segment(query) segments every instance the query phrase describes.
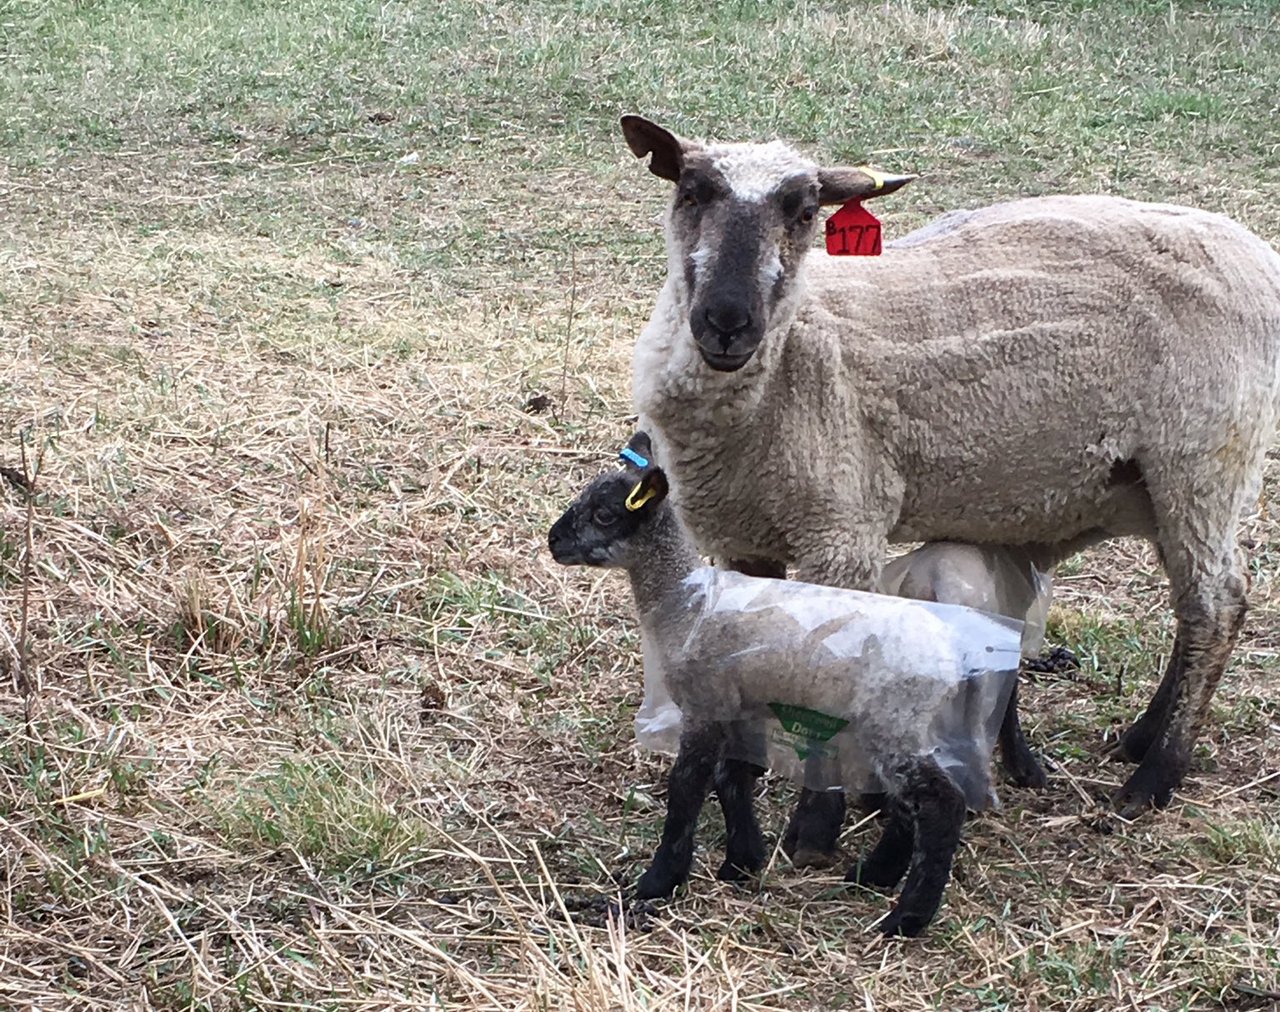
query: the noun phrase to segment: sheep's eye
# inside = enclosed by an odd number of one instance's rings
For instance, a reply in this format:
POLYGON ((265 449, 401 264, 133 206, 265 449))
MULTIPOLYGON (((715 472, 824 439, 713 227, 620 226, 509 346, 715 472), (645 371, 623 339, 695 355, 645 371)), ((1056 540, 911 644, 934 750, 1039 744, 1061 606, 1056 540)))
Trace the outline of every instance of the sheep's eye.
POLYGON ((593 513, 593 521, 604 528, 612 525, 617 522, 619 516, 617 512, 610 508, 597 508, 593 513))
POLYGON ((799 218, 801 222, 806 224, 812 222, 816 214, 816 209, 811 205, 804 207, 800 214, 799 218))
POLYGON ((699 202, 695 193, 690 190, 683 193, 680 198, 679 205, 684 208, 692 208, 697 206, 699 202))

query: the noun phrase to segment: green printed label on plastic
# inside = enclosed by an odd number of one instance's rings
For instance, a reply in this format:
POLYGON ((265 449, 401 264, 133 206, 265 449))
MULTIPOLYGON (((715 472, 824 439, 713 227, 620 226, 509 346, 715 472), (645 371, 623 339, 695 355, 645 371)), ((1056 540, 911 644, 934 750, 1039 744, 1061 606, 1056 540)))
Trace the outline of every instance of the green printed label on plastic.
POLYGON ((802 761, 813 755, 828 758, 834 756, 835 750, 825 744, 848 725, 848 720, 805 708, 783 703, 770 703, 769 707, 782 725, 783 733, 774 732, 773 741, 791 747, 802 761))

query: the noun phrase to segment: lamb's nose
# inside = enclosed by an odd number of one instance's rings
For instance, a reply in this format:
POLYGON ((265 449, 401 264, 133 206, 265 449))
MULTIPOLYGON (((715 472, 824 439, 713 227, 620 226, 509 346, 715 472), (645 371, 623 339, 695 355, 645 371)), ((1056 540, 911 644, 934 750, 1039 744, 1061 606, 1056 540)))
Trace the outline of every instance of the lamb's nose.
POLYGON ((725 301, 708 306, 704 313, 704 318, 709 328, 715 331, 726 351, 735 337, 751 325, 751 315, 747 308, 738 302, 725 301))

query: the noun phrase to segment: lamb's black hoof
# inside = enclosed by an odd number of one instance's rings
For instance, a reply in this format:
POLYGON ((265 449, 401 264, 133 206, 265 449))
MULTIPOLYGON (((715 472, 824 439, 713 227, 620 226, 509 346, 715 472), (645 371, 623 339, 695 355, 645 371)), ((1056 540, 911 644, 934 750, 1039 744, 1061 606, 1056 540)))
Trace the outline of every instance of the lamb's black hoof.
POLYGON ((839 863, 841 857, 838 850, 820 850, 804 847, 800 847, 788 857, 792 865, 798 868, 814 868, 823 869, 832 867, 839 863))
POLYGON ((877 925, 877 930, 887 937, 918 937, 926 928, 931 918, 909 913, 904 913, 900 903, 877 925))
POLYGON ((643 874, 637 883, 633 895, 636 900, 645 900, 667 898, 673 894, 678 886, 682 883, 684 876, 677 875, 665 868, 653 865, 643 874))
POLYGON ((906 862, 883 860, 878 860, 871 856, 866 859, 858 861, 848 871, 845 877, 845 882, 883 891, 893 890, 906 872, 906 862))
POLYGON ((763 839, 757 839, 746 849, 746 853, 727 857, 718 870, 716 876, 717 880, 729 882, 742 882, 751 879, 763 868, 767 860, 767 852, 763 839))
POLYGON ((754 876, 754 871, 744 868, 739 865, 726 860, 717 871, 716 879, 723 882, 738 883, 750 880, 754 876))
POLYGON ((783 837, 782 850, 797 868, 811 867, 822 868, 831 867, 839 861, 838 841, 845 814, 845 796, 841 791, 805 791, 801 793, 800 800, 783 837))

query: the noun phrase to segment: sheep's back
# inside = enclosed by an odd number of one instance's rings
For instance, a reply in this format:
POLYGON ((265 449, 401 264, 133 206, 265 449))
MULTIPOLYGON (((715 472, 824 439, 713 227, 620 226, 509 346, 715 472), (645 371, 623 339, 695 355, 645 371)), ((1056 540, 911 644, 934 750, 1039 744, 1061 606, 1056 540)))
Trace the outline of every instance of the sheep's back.
MULTIPOLYGON (((888 246, 882 258, 809 257, 810 305, 796 321, 780 371, 789 402, 774 402, 779 425, 816 410, 865 423, 880 438, 905 486, 895 540, 1006 540, 1013 529, 1027 540, 1070 537, 1098 522, 1099 505, 1154 446, 1165 455, 1220 457, 1227 480, 1254 466, 1273 427, 1280 376, 1280 257, 1260 239, 1226 217, 1186 208, 1099 197, 1060 197, 1018 201, 954 215, 888 246), (797 403, 794 391, 812 391, 810 404, 797 403)), ((1140 533, 1141 520, 1117 521, 1115 533, 1140 533)))

